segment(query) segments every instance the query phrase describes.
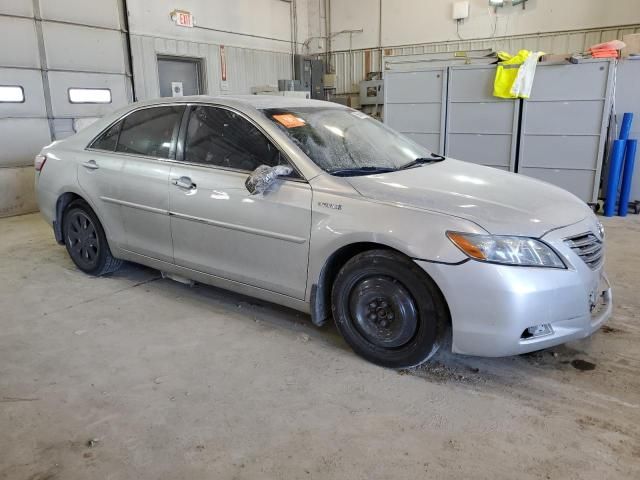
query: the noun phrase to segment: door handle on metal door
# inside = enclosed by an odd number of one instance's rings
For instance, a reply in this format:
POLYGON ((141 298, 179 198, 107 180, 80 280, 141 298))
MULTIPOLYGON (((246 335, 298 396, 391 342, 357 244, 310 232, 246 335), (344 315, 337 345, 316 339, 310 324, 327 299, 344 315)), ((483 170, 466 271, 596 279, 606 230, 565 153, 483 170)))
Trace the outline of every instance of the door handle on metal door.
POLYGON ((180 188, 191 190, 192 190, 196 188, 196 184, 192 182, 192 181, 189 177, 183 176, 183 177, 172 179, 172 183, 180 188))
POLYGON ((95 160, 90 160, 88 161, 83 163, 82 166, 89 169, 94 170, 99 168, 99 166, 96 162, 95 160))

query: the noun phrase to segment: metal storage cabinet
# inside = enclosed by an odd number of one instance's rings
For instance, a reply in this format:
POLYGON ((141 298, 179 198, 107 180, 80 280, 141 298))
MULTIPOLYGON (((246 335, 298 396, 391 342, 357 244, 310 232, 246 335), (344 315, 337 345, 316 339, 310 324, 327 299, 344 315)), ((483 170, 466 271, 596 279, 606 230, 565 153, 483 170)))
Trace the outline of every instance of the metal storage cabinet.
POLYGON ((461 160, 511 171, 515 171, 516 161, 516 150, 520 102, 516 100, 497 98, 492 95, 496 68, 492 66, 469 65, 450 67, 448 75, 447 117, 445 155, 461 160))
POLYGON ((444 154, 444 132, 446 112, 444 108, 446 104, 446 85, 447 71, 445 67, 409 72, 385 72, 384 81, 384 123, 411 138, 431 151, 444 154))
POLYGON ((588 60, 578 64, 538 64, 530 99, 523 101, 518 169, 520 173, 552 183, 570 191, 586 202, 597 202, 601 168, 610 108, 610 95, 614 65, 608 60, 588 60))
MULTIPOLYGON (((616 139, 622 121, 622 117, 625 112, 632 112, 634 116, 630 134, 630 138, 640 139, 640 60, 623 60, 618 63, 616 76, 615 89, 615 113, 617 121, 616 139)), ((637 158, 635 166, 631 196, 631 201, 640 201, 640 158, 637 158)))

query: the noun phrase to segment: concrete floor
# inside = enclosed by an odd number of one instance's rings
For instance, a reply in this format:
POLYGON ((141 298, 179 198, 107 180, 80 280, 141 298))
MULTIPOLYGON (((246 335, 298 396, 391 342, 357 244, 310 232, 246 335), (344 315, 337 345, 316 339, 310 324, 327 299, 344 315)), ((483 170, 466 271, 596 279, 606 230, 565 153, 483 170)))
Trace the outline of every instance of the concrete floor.
POLYGON ((36 214, 0 220, 0 479, 91 479, 332 478, 369 479, 384 478, 565 479, 640 478, 640 254, 640 219, 606 219, 608 271, 615 290, 615 316, 609 324, 590 339, 530 355, 499 359, 483 359, 440 353, 431 365, 411 372, 396 372, 371 365, 352 354, 333 328, 315 329, 305 315, 205 286, 190 288, 160 277, 159 272, 132 265, 107 278, 89 278, 74 268, 63 247, 55 245, 50 228, 36 214))

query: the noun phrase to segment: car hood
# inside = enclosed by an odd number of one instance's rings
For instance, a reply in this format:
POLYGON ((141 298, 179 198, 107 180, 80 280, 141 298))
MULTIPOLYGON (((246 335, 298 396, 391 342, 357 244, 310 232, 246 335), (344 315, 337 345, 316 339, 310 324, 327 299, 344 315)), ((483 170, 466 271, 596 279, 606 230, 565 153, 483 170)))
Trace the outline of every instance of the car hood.
POLYGON ((515 235, 540 237, 550 230, 579 222, 591 213, 589 207, 571 193, 547 183, 521 175, 452 159, 389 173, 345 178, 363 196, 374 200, 391 202, 457 216, 474 222, 492 234, 515 235))

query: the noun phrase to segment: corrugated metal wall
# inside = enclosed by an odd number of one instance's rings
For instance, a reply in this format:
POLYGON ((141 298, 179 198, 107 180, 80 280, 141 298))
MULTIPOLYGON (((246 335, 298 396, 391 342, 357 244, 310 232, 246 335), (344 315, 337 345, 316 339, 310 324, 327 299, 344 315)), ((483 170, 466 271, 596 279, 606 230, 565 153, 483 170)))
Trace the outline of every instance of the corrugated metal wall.
MULTIPOLYGON (((384 48, 385 55, 404 55, 471 50, 491 49, 498 51, 516 52, 521 49, 525 49, 553 53, 580 52, 584 51, 591 45, 615 39, 622 39, 623 35, 640 32, 640 25, 631 26, 526 35, 464 41, 466 40, 420 44, 388 48, 384 48)), ((365 79, 367 72, 376 71, 381 71, 381 64, 380 51, 377 49, 334 52, 331 56, 331 63, 337 75, 336 82, 336 93, 340 94, 351 93, 357 93, 359 82, 365 79)))
POLYGON ((130 100, 130 82, 120 0, 103 0, 99 2, 89 2, 82 0, 14 0, 0 3, 0 30, 4 40, 0 46, 0 84, 20 86, 24 92, 24 103, 0 103, 0 217, 29 212, 36 209, 33 186, 33 160, 36 153, 53 139, 63 138, 74 133, 74 121, 98 117, 130 100), (112 104, 70 104, 68 90, 75 87, 84 88, 110 88, 112 96, 112 104))
POLYGON ((239 94, 249 94, 252 86, 269 84, 277 87, 278 79, 284 79, 293 78, 291 59, 291 55, 287 53, 260 51, 234 47, 226 47, 228 89, 228 93, 239 94))
POLYGON ((291 55, 287 53, 267 51, 229 46, 224 47, 226 63, 226 83, 222 82, 221 71, 220 45, 216 44, 131 34, 131 42, 135 90, 138 99, 159 97, 159 87, 157 61, 158 55, 200 59, 203 67, 203 83, 206 89, 203 93, 208 95, 231 94, 249 94, 252 86, 269 84, 277 87, 277 79, 291 78, 291 55))

